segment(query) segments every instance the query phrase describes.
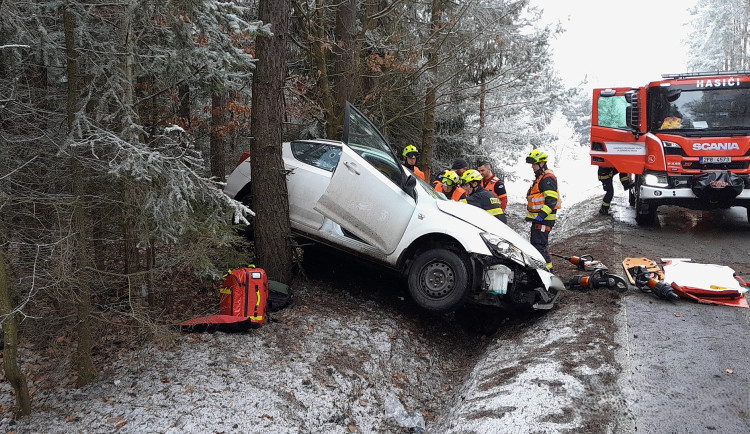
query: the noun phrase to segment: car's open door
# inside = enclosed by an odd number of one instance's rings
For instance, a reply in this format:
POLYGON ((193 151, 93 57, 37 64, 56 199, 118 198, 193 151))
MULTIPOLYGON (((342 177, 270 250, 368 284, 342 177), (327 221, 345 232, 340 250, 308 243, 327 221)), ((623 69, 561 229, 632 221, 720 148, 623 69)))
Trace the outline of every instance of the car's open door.
POLYGON ((645 112, 642 107, 633 107, 638 104, 638 94, 632 100, 628 94, 632 94, 633 88, 610 88, 606 89, 594 89, 592 104, 591 148, 591 164, 606 167, 615 167, 620 173, 642 173, 646 162, 646 145, 643 132, 635 131, 632 125, 633 118, 645 112))
POLYGON ((316 210, 366 242, 386 254, 390 254, 395 250, 405 231, 416 206, 415 199, 405 192, 402 186, 405 175, 403 168, 378 130, 361 113, 348 105, 344 131, 344 145, 340 159, 327 188, 315 206, 316 210))

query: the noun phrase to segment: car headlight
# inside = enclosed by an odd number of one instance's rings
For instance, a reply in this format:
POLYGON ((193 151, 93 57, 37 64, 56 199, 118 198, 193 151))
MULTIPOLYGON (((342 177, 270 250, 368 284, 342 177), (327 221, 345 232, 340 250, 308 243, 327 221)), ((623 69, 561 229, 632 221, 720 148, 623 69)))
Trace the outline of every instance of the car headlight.
POLYGON ((668 187, 668 181, 667 176, 665 172, 647 172, 644 176, 644 182, 646 185, 658 187, 668 187))
POLYGON ((529 265, 524 254, 521 249, 520 249, 510 242, 501 237, 491 233, 484 232, 480 234, 492 253, 501 256, 510 259, 519 264, 525 266, 529 265))

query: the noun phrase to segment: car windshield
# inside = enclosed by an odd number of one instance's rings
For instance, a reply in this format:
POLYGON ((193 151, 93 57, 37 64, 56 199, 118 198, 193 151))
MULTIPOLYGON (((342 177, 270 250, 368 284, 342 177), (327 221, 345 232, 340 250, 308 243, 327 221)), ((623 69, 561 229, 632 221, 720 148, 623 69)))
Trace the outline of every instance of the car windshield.
POLYGON ((700 130, 750 130, 750 88, 718 88, 696 89, 692 87, 683 89, 678 86, 663 86, 650 89, 648 97, 649 103, 649 128, 654 131, 673 130, 687 131, 700 130))
POLYGON ((382 173, 389 179, 397 185, 401 186, 404 174, 398 161, 393 154, 389 145, 377 129, 368 119, 352 106, 347 106, 348 117, 344 131, 344 142, 359 155, 382 173))

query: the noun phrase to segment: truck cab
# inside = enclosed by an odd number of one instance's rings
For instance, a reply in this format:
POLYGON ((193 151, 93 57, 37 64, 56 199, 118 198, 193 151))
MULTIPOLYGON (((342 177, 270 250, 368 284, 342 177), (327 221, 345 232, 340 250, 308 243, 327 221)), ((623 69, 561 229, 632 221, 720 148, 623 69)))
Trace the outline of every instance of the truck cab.
POLYGON ((663 80, 652 82, 643 87, 594 89, 593 95, 590 158, 593 165, 615 168, 619 173, 635 174, 635 185, 630 191, 630 202, 636 209, 636 220, 639 225, 653 224, 659 205, 672 205, 701 210, 720 209, 735 206, 745 207, 750 221, 750 71, 731 71, 711 74, 697 73, 664 75, 663 80))

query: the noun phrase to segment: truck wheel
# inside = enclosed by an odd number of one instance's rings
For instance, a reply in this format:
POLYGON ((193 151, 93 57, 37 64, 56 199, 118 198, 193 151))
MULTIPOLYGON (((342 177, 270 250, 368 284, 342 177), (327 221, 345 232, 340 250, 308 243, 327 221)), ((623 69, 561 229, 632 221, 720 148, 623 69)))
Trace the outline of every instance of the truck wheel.
POLYGON ((746 207, 748 221, 750 224, 750 207, 748 207, 747 209, 746 207))
POLYGON ((636 212, 636 220, 637 224, 643 226, 647 226, 651 225, 655 222, 656 218, 656 212, 657 208, 655 206, 647 204, 640 200, 636 200, 635 208, 636 212))
POLYGON ((410 295, 417 305, 426 310, 434 312, 447 312, 453 310, 463 304, 470 291, 469 266, 458 254, 446 249, 438 248, 421 253, 415 260, 409 269, 408 280, 408 288, 410 295))

